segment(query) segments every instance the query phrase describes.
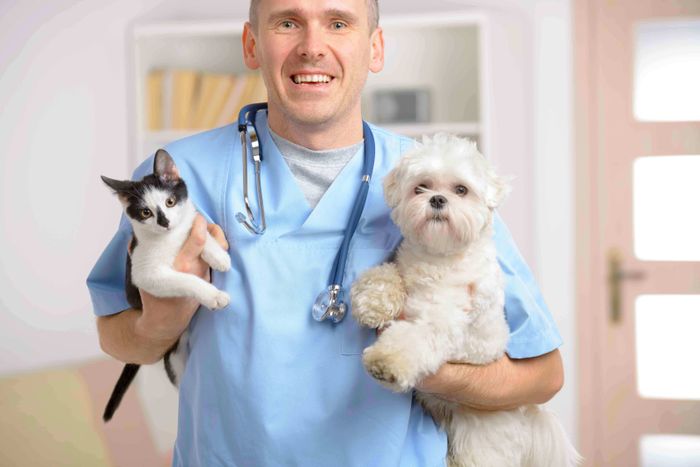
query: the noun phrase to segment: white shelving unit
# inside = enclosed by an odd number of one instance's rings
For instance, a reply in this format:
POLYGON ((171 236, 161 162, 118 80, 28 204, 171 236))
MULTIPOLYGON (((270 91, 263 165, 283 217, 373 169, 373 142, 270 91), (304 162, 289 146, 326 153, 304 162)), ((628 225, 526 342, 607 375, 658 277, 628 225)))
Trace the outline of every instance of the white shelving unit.
MULTIPOLYGON (((483 147, 488 135, 484 117, 486 113, 484 94, 488 81, 483 64, 486 18, 479 15, 461 14, 457 15, 434 15, 381 17, 385 43, 385 66, 383 71, 377 74, 370 73, 362 97, 364 117, 370 122, 376 121, 375 92, 400 90, 405 91, 420 89, 429 91, 429 121, 424 123, 381 123, 382 127, 412 137, 443 131, 474 137, 483 147)), ((134 25, 132 32, 132 116, 130 126, 133 137, 132 160, 134 164, 164 144, 196 132, 167 130, 155 132, 147 132, 145 122, 145 82, 150 69, 185 68, 217 73, 245 73, 249 71, 242 62, 241 39, 244 21, 199 21, 134 25)))

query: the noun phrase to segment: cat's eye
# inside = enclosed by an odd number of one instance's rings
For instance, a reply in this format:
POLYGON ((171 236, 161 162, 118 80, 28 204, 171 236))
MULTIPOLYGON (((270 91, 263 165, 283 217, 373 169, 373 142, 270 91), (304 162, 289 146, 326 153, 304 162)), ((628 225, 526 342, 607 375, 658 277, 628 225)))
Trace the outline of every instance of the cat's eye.
POLYGON ((165 204, 167 207, 171 207, 175 206, 176 202, 176 201, 174 197, 170 197, 166 199, 165 204))
POLYGON ((464 196, 468 194, 468 190, 465 186, 461 185, 459 185, 455 187, 455 193, 459 196, 464 196))
POLYGON ((416 194, 420 194, 424 192, 428 189, 427 185, 423 184, 421 184, 414 188, 415 195, 416 194))
POLYGON ((140 211, 141 218, 144 219, 148 218, 152 216, 152 213, 150 209, 146 208, 145 208, 140 211))

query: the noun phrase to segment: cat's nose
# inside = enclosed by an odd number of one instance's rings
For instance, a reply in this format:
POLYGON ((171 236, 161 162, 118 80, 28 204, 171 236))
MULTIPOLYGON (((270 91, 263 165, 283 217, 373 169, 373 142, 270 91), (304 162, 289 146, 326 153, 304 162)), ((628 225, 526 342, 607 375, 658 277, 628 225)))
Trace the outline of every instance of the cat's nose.
POLYGON ((169 226, 169 220, 163 215, 162 215, 159 213, 157 217, 157 224, 167 229, 169 226))

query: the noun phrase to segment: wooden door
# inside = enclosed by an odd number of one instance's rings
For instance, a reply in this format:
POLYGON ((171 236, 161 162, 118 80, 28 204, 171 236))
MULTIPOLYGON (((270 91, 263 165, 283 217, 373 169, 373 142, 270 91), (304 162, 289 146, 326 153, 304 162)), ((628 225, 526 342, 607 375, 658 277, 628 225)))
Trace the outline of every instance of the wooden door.
MULTIPOLYGON (((642 440, 660 440, 649 435, 691 435, 678 439, 691 445, 689 456, 697 455, 696 460, 676 465, 700 465, 700 453, 691 446, 700 444, 700 393, 682 376, 700 372, 700 325, 693 334, 692 324, 700 319, 700 259, 697 248, 680 247, 683 237, 694 231, 700 245, 700 227, 674 224, 653 231, 634 226, 643 219, 658 218, 659 228, 668 223, 663 202, 654 207, 642 206, 640 192, 653 195, 650 200, 665 200, 668 206, 684 202, 686 220, 700 217, 700 192, 688 184, 688 170, 695 171, 700 184, 700 123, 696 121, 653 121, 675 119, 672 115, 650 116, 640 102, 640 42, 650 27, 682 27, 694 21, 700 31, 700 1, 628 0, 575 0, 573 9, 576 93, 577 217, 577 298, 579 337, 580 446, 588 466, 657 466, 641 449, 642 440), (681 381, 668 396, 641 386, 677 380, 681 381), (663 246, 679 246, 675 254, 659 252, 649 254, 646 244, 652 240, 663 246), (683 364, 667 355, 671 347, 677 355, 695 357, 696 365, 683 364), (693 313, 677 313, 677 298, 689 303, 693 313), (667 169, 680 180, 669 187, 666 172, 668 162, 679 162, 667 169), (665 359, 651 374, 647 362, 661 356, 665 359), (649 326, 657 326, 658 346, 650 339, 649 326), (668 204, 668 194, 676 189, 676 199, 668 204), (698 197, 695 202, 687 203, 686 196, 698 197), (658 170, 659 186, 653 183, 658 170), (694 343, 689 336, 698 335, 694 343)), ((677 97, 672 79, 656 94, 662 106, 677 97)), ((698 93, 689 93, 686 104, 700 108, 698 93)))

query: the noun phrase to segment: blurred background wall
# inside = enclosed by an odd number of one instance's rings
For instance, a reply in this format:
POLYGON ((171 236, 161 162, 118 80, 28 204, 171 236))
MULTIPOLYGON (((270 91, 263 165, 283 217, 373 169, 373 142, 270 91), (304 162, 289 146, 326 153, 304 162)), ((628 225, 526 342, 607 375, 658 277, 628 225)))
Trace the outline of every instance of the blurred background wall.
MULTIPOLYGON (((130 35, 133 24, 177 20, 246 19, 248 2, 165 0, 59 0, 51 2, 5 0, 0 3, 0 246, 0 404, 15 417, 0 421, 0 465, 12 465, 6 446, 15 446, 24 459, 54 459, 50 465, 131 465, 140 454, 142 465, 167 464, 174 414, 148 415, 143 406, 148 397, 165 398, 171 408, 175 397, 155 383, 149 395, 130 394, 123 411, 133 414, 130 422, 104 428, 97 416, 120 368, 101 354, 84 279, 117 225, 119 207, 99 181, 99 175, 124 176, 133 168, 133 150, 133 108, 129 93, 131 85, 130 35), (73 435, 60 435, 65 420, 71 421, 73 435), (30 423, 33 434, 23 433, 17 426, 30 423), (64 439, 51 449, 49 442, 64 439), (124 451, 124 445, 141 447, 124 451)), ((419 1, 380 0, 381 16, 452 12, 477 12, 489 19, 488 39, 494 53, 486 58, 492 71, 491 94, 487 95, 489 114, 482 116, 489 124, 488 154, 505 173, 516 175, 514 194, 502 212, 529 264, 533 269, 563 335, 567 385, 550 405, 559 413, 568 431, 576 437, 576 338, 574 332, 572 94, 570 1, 566 0, 433 1, 428 4, 419 1)))

